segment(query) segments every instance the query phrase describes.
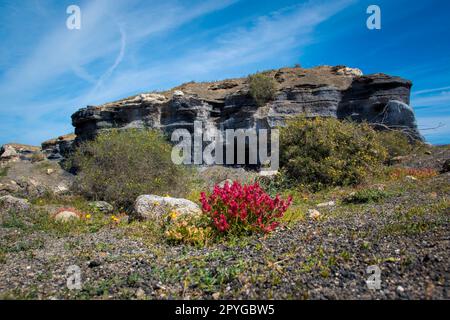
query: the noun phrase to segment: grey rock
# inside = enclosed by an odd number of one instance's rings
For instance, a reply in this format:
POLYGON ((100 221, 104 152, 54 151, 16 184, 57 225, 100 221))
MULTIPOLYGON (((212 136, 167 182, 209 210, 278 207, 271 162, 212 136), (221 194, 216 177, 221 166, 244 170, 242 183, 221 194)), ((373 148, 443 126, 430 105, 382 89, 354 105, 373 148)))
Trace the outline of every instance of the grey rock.
POLYGON ((48 159, 53 160, 61 160, 68 156, 73 149, 74 143, 76 136, 73 134, 69 134, 67 135, 61 136, 55 139, 53 139, 43 142, 41 145, 42 150, 48 159))
POLYGON ((40 148, 35 146, 26 145, 20 144, 11 143, 5 144, 0 148, 0 161, 3 162, 23 160, 32 160, 33 155, 38 154, 41 152, 40 148))
POLYGON ((114 207, 109 203, 104 201, 94 201, 89 203, 89 206, 93 209, 102 213, 108 214, 113 212, 114 211, 114 207))
POLYGON ((62 223, 68 222, 72 220, 78 220, 80 219, 80 215, 76 212, 69 209, 65 210, 63 210, 58 212, 54 215, 54 219, 59 222, 64 222, 62 223))
POLYGON ((26 211, 30 209, 30 205, 28 201, 29 200, 14 197, 10 195, 0 196, 0 210, 1 212, 12 211, 10 210, 17 211, 26 211))
POLYGON ((155 195, 140 195, 136 200, 134 206, 134 214, 133 218, 145 220, 148 219, 156 220, 160 220, 164 215, 168 214, 172 211, 176 211, 180 215, 193 215, 200 214, 201 210, 199 206, 191 201, 181 198, 163 197, 155 195))

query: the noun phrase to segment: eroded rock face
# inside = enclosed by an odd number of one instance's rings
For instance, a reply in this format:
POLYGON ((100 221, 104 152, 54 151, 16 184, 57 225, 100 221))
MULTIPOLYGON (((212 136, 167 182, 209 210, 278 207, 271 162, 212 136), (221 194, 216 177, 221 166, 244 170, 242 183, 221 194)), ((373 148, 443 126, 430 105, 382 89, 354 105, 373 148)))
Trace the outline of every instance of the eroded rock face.
POLYGON ((57 138, 46 141, 41 144, 42 151, 48 159, 53 160, 60 160, 66 157, 72 151, 72 147, 76 136, 73 134, 66 135, 60 136, 57 138))
POLYGON ((287 68, 272 71, 267 74, 278 82, 277 94, 275 99, 262 106, 257 106, 249 94, 247 78, 233 79, 212 83, 188 83, 161 94, 145 94, 100 106, 92 106, 81 109, 71 116, 78 140, 92 139, 99 131, 114 128, 156 128, 170 134, 176 128, 186 128, 192 132, 194 120, 202 121, 206 128, 216 128, 220 130, 243 128, 272 128, 278 125, 283 125, 288 118, 296 115, 334 117, 341 119, 350 118, 356 121, 381 122, 383 126, 394 127, 401 125, 409 130, 415 137, 420 138, 412 109, 408 106, 410 94, 411 82, 404 79, 383 74, 363 75, 360 70, 341 66, 333 67, 324 66, 311 69, 287 68))

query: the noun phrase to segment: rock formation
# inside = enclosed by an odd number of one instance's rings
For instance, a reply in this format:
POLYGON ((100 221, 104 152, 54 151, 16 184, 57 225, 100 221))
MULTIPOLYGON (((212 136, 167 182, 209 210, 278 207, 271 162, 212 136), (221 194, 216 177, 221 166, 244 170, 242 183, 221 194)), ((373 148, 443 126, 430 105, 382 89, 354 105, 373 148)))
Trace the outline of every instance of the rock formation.
POLYGON ((362 75, 361 71, 343 66, 323 66, 310 69, 296 68, 286 68, 265 72, 269 76, 277 81, 277 93, 275 99, 261 106, 257 105, 249 94, 247 78, 232 79, 210 83, 187 83, 168 91, 157 93, 144 94, 99 106, 89 106, 78 111, 72 115, 72 121, 78 141, 93 138, 99 131, 114 128, 156 128, 170 134, 176 128, 186 128, 192 131, 194 120, 202 121, 207 128, 216 128, 220 130, 243 128, 272 128, 278 125, 283 125, 287 118, 300 114, 310 117, 319 116, 345 118, 379 124, 379 128, 400 128, 415 138, 421 139, 415 120, 414 114, 409 105, 411 82, 401 78, 382 74, 362 75))
POLYGON ((418 130, 413 109, 409 106, 411 82, 402 78, 379 73, 365 76, 360 70, 343 66, 321 66, 312 69, 294 68, 285 68, 264 72, 267 76, 271 77, 277 82, 277 92, 274 99, 262 105, 257 105, 249 93, 249 84, 247 78, 230 79, 221 81, 200 83, 190 82, 167 91, 156 93, 146 93, 98 106, 90 106, 80 109, 72 115, 72 123, 75 128, 75 134, 65 135, 42 143, 41 148, 14 144, 4 145, 0 151, 2 162, 44 156, 51 160, 62 160, 71 151, 75 141, 91 139, 100 131, 115 128, 152 128, 159 129, 168 134, 179 128, 185 128, 192 132, 194 121, 201 121, 206 128, 225 129, 272 128, 284 124, 287 119, 296 115, 330 117, 341 119, 351 119, 358 122, 365 121, 373 124, 380 129, 393 128, 402 130, 414 139, 423 139, 418 130))

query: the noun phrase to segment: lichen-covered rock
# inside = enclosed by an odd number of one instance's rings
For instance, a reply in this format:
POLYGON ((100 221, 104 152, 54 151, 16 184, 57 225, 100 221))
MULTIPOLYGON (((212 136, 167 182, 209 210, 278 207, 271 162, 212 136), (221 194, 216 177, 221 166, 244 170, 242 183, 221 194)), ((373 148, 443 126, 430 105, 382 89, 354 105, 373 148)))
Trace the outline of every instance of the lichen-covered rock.
POLYGON ((174 211, 179 215, 193 215, 200 214, 201 210, 199 206, 191 201, 181 198, 163 197, 155 195, 140 195, 136 200, 134 206, 134 218, 139 219, 145 220, 149 219, 154 220, 159 220, 165 215, 173 211, 174 211))
POLYGON ((13 211, 25 211, 30 209, 30 205, 28 201, 29 200, 14 197, 10 195, 0 196, 0 212, 13 211))
POLYGON ((111 213, 114 211, 114 207, 109 203, 105 201, 94 201, 89 203, 89 207, 96 211, 107 214, 111 213))

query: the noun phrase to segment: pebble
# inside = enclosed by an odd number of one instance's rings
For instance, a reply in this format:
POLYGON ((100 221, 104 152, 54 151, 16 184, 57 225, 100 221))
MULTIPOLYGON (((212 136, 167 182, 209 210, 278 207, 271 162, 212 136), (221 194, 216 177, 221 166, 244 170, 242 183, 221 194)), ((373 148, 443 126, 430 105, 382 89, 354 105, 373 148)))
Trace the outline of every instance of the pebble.
POLYGON ((322 207, 335 206, 335 202, 333 201, 328 201, 330 202, 326 202, 317 204, 317 207, 322 207))
POLYGON ((314 209, 309 209, 308 212, 309 218, 314 219, 318 219, 321 215, 321 214, 318 210, 314 209))
POLYGON ((402 286, 398 286, 396 289, 396 291, 399 295, 403 294, 405 290, 402 286))

